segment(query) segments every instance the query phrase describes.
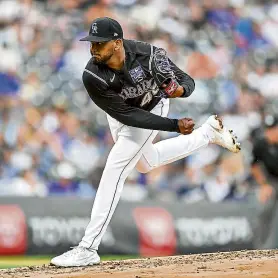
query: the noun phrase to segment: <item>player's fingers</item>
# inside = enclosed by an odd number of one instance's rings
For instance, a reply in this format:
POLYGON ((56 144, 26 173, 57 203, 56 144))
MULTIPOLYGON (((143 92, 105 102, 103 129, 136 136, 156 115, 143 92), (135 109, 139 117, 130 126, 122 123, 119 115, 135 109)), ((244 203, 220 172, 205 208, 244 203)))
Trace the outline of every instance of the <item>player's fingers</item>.
POLYGON ((179 120, 179 124, 180 132, 183 134, 188 134, 192 133, 192 132, 194 128, 195 124, 193 120, 189 118, 186 118, 179 120))
POLYGON ((195 125, 196 124, 192 121, 190 121, 189 124, 189 126, 193 128, 195 125))
POLYGON ((193 129, 195 125, 196 124, 192 121, 190 121, 186 123, 185 127, 188 129, 193 129))
POLYGON ((193 127, 186 130, 189 131, 187 132, 192 133, 194 129, 194 128, 193 127))
POLYGON ((186 130, 181 134, 187 135, 192 133, 194 131, 192 130, 186 130))
POLYGON ((192 119, 188 119, 185 121, 189 124, 191 124, 195 125, 194 121, 192 119))
POLYGON ((188 134, 192 133, 194 129, 192 128, 194 127, 184 127, 182 131, 182 134, 188 134))

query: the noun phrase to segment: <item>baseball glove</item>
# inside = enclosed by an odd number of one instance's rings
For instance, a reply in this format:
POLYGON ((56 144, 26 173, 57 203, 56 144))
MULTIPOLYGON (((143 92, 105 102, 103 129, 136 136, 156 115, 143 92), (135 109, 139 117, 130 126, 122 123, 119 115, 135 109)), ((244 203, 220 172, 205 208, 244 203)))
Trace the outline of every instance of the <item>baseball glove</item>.
POLYGON ((177 81, 168 59, 166 55, 166 51, 162 49, 157 49, 154 53, 151 65, 151 71, 154 79, 157 85, 162 92, 162 97, 169 98, 176 90, 179 86, 179 84, 177 81))

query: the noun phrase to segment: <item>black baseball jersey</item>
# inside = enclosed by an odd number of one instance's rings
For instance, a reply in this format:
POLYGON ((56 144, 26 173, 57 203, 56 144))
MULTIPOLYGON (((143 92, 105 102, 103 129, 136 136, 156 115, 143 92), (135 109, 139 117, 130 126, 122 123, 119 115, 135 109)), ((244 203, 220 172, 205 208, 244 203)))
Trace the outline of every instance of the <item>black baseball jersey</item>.
MULTIPOLYGON (((161 99, 160 91, 152 76, 151 71, 152 56, 156 48, 148 43, 131 40, 123 40, 125 52, 125 63, 122 70, 114 70, 105 65, 97 65, 93 63, 93 56, 87 64, 82 77, 84 85, 90 97, 95 103, 98 106, 113 118, 126 125, 146 129, 178 132, 178 120, 158 116, 148 112, 156 106, 161 99)), ((182 71, 169 59, 170 64, 180 85, 184 87, 184 96, 187 97, 192 93, 195 87, 193 79, 188 75, 182 71)))

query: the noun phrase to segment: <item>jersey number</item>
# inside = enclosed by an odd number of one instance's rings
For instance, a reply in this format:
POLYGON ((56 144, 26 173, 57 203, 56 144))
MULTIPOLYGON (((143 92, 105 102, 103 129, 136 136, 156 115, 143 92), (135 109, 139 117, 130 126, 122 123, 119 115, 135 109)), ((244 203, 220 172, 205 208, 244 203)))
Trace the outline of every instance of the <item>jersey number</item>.
POLYGON ((146 105, 147 104, 152 100, 153 96, 152 92, 147 92, 149 93, 146 93, 141 102, 140 106, 142 107, 146 105))

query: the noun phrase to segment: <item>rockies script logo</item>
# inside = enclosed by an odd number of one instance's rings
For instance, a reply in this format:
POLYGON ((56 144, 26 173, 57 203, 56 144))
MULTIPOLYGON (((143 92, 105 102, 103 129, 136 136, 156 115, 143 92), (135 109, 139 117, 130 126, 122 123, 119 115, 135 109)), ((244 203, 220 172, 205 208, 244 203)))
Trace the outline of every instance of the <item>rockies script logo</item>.
POLYGON ((149 80, 144 80, 139 84, 135 85, 137 86, 128 87, 126 86, 124 87, 119 95, 125 100, 130 98, 134 98, 140 96, 149 92, 153 92, 153 96, 157 94, 159 90, 153 78, 149 80))
POLYGON ((93 23, 91 29, 91 33, 98 33, 97 28, 97 23, 93 23))
POLYGON ((131 98, 142 96, 142 99, 140 105, 142 107, 149 103, 153 98, 159 91, 159 89, 155 82, 153 78, 149 80, 143 80, 141 83, 131 87, 124 87, 119 95, 125 100, 131 98))

